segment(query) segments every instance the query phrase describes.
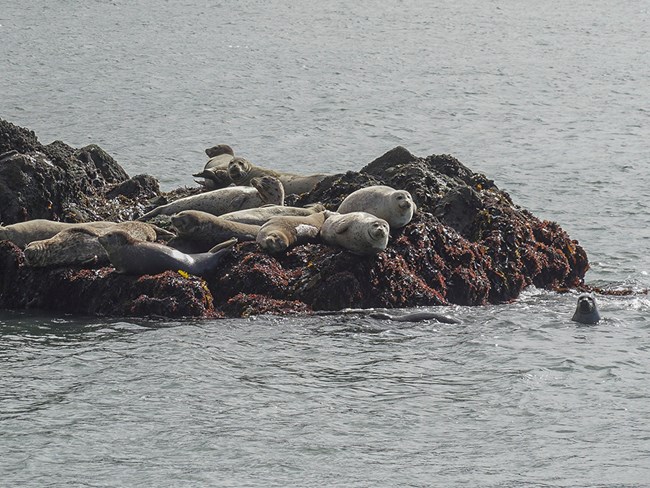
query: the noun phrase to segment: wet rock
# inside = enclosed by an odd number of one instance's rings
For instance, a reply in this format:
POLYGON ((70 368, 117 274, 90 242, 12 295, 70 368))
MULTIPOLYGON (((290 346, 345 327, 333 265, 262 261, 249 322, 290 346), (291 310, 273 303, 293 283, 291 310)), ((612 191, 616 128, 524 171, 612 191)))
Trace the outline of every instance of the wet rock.
MULTIPOLYGON (((584 277, 589 265, 585 251, 555 223, 541 220, 513 203, 509 195, 482 174, 475 173, 450 155, 437 155, 421 158, 398 146, 357 171, 327 177, 307 194, 290 196, 286 204, 301 205, 320 202, 335 211, 342 200, 355 190, 380 183, 410 192, 419 210, 408 225, 391 233, 387 250, 375 256, 359 256, 319 243, 304 244, 274 256, 262 252, 254 242, 238 243, 217 273, 203 280, 171 272, 139 278, 118 275, 109 268, 89 269, 32 269, 25 266, 21 250, 7 242, 0 243, 0 308, 37 308, 85 314, 179 317, 245 316, 270 313, 285 314, 349 308, 389 308, 452 304, 475 305, 514 301, 527 286, 559 290, 584 287, 584 277)), ((145 174, 129 178, 112 158, 94 144, 78 150, 58 141, 43 147, 32 132, 0 120, 0 186, 0 217, 7 223, 39 217, 71 221, 106 220, 122 221, 136 218, 157 205, 200 192, 202 188, 181 188, 161 194, 156 179, 145 174)))

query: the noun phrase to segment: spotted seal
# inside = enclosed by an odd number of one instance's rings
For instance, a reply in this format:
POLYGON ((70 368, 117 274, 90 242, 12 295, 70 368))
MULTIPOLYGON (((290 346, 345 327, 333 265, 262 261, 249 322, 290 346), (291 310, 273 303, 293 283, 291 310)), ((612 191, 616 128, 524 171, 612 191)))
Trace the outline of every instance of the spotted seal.
POLYGON ((241 223, 227 220, 202 211, 186 210, 171 216, 171 223, 178 232, 178 236, 170 241, 168 245, 184 252, 194 253, 207 251, 218 243, 234 237, 240 241, 251 241, 256 239, 261 226, 241 223))
POLYGON ((305 207, 298 207, 275 205, 268 205, 261 207, 250 209, 246 209, 221 215, 221 218, 235 222, 257 225, 262 225, 273 217, 280 216, 308 216, 325 210, 324 205, 319 203, 309 205, 305 207))
POLYGON ((228 166, 228 173, 232 181, 238 185, 248 185, 253 178, 268 175, 278 178, 282 183, 285 189, 285 194, 301 194, 312 190, 318 182, 330 175, 324 174, 302 175, 280 172, 253 165, 250 161, 240 157, 234 157, 228 166))
POLYGON ((377 185, 360 189, 350 194, 343 200, 338 209, 338 212, 343 214, 358 211, 363 211, 369 213, 387 221, 392 229, 396 229, 407 225, 411 220, 416 210, 416 206, 409 192, 404 190, 396 190, 388 186, 382 185, 377 185))
POLYGON ((182 198, 158 207, 143 215, 138 220, 147 220, 158 215, 172 215, 185 210, 198 210, 215 215, 219 215, 237 210, 258 207, 265 204, 284 205, 284 190, 279 180, 269 175, 252 180, 253 187, 237 186, 214 190, 182 198))
POLYGON ((187 254, 162 244, 138 241, 132 238, 128 233, 118 230, 112 230, 99 237, 99 242, 104 248, 112 264, 118 273, 133 275, 158 274, 168 270, 182 271, 199 276, 206 276, 214 273, 225 257, 231 253, 232 246, 237 242, 235 238, 216 246, 210 252, 194 254, 187 254))
POLYGON ((116 224, 112 222, 101 221, 86 223, 70 223, 47 220, 48 219, 35 219, 27 221, 0 227, 0 240, 8 240, 14 243, 17 247, 23 248, 31 242, 48 239, 60 232, 67 229, 74 228, 91 228, 98 229, 107 228, 116 224))
POLYGON ((158 234, 154 226, 143 222, 122 222, 105 228, 81 227, 74 227, 66 229, 47 239, 34 241, 27 245, 24 251, 26 265, 33 267, 66 266, 85 264, 100 264, 108 262, 108 257, 97 238, 110 230, 118 229, 126 233, 134 239, 145 241, 156 241, 158 234))
POLYGON ((579 296, 574 314, 571 320, 579 323, 591 325, 599 322, 600 317, 597 305, 594 297, 588 294, 584 294, 579 296))
POLYGON ((322 226, 330 212, 323 211, 306 216, 275 216, 268 220, 260 229, 257 235, 256 241, 259 247, 265 251, 272 254, 284 251, 288 248, 317 237, 322 226))
POLYGON ((384 220, 366 212, 353 212, 342 214, 331 212, 323 224, 320 233, 322 240, 327 244, 341 247, 355 254, 376 254, 386 249, 390 229, 388 223, 384 220))

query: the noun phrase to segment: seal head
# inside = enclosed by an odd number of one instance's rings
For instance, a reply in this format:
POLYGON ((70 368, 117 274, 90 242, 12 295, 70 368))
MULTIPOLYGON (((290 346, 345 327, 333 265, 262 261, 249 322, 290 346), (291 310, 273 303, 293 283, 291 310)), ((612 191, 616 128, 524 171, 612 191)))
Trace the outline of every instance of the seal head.
POLYGON ((596 303, 595 298, 587 294, 579 296, 574 314, 572 320, 579 323, 591 325, 598 323, 600 319, 600 317, 596 303))

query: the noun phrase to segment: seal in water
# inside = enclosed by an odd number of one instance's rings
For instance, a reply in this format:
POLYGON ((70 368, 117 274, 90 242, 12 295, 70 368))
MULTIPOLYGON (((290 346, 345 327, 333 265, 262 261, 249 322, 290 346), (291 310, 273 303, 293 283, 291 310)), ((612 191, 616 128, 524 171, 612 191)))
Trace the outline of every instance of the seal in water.
POLYGON ((205 252, 217 244, 231 238, 235 238, 239 241, 251 241, 256 239, 260 226, 241 223, 227 220, 204 212, 193 210, 186 210, 171 216, 171 223, 178 232, 178 236, 170 241, 168 245, 184 252, 205 252))
POLYGON ((118 229, 128 234, 135 240, 148 241, 155 241, 158 235, 154 226, 143 222, 124 222, 114 224, 110 227, 105 228, 81 227, 74 227, 63 230, 49 239, 34 241, 27 245, 24 251, 26 264, 31 267, 68 266, 84 264, 102 264, 108 262, 108 257, 104 249, 99 242, 98 237, 110 230, 118 229))
POLYGON ((340 214, 331 212, 321 228, 321 237, 326 244, 338 246, 356 254, 376 254, 385 250, 388 242, 389 224, 384 220, 365 212, 353 212, 345 214, 340 214))
POLYGON ((409 192, 404 190, 396 190, 388 186, 382 185, 377 185, 360 189, 350 194, 343 200, 338 209, 338 212, 343 214, 351 212, 360 211, 369 213, 387 221, 392 229, 400 228, 408 224, 411 220, 417 208, 409 192))
POLYGON ((199 276, 206 276, 214 273, 221 263, 224 257, 230 254, 236 239, 232 239, 220 244, 206 253, 192 254, 186 254, 165 245, 149 242, 136 241, 128 233, 118 230, 112 230, 99 237, 99 241, 106 251, 110 261, 118 273, 133 275, 158 274, 168 270, 182 271, 199 276))
POLYGON ((266 176, 252 180, 253 187, 239 186, 224 188, 182 198, 165 205, 160 206, 141 216, 138 220, 147 220, 158 215, 172 215, 185 210, 198 210, 218 216, 222 214, 238 210, 257 207, 267 204, 284 205, 284 190, 279 180, 270 176, 266 176))
POLYGON ((572 320, 579 323, 592 325, 598 323, 600 317, 594 296, 584 294, 579 296, 574 314, 572 320))
POLYGON ((327 217, 328 212, 324 211, 306 216, 277 216, 273 217, 260 228, 256 240, 259 247, 269 253, 276 253, 284 251, 290 247, 307 241, 316 238, 323 224, 327 217))
POLYGON ((369 317, 381 320, 388 320, 402 322, 419 322, 429 320, 434 320, 441 323, 454 324, 462 323, 458 320, 438 313, 422 311, 417 312, 408 313, 401 315, 394 315, 383 312, 373 312, 368 314, 369 317))
POLYGON ((253 178, 268 175, 278 178, 282 183, 285 189, 285 194, 301 194, 312 190, 316 184, 328 176, 327 174, 301 175, 290 173, 285 173, 263 168, 254 165, 244 158, 238 157, 233 158, 228 167, 228 172, 231 179, 236 185, 248 185, 253 178))

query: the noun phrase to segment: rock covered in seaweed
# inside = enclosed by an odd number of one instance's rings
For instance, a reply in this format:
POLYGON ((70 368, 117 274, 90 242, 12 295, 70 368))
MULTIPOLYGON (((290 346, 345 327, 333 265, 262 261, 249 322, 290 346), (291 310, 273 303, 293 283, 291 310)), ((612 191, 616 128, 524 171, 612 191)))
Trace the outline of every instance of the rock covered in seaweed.
MULTIPOLYGON (((317 310, 378 307, 387 308, 451 304, 474 305, 514 301, 528 285, 551 289, 581 287, 588 265, 586 252, 555 223, 541 220, 514 204, 509 196, 482 174, 475 173, 449 155, 434 155, 420 159, 399 146, 357 171, 326 177, 309 193, 288 197, 288 205, 303 205, 320 202, 333 211, 349 193, 369 185, 385 185, 409 191, 419 209, 411 222, 403 228, 392 231, 387 249, 376 256, 359 256, 319 243, 304 244, 271 257, 253 243, 239 243, 217 273, 204 281, 167 272, 160 275, 137 278, 116 275, 109 267, 96 270, 62 269, 31 270, 23 265, 21 251, 7 243, 0 247, 0 307, 13 308, 35 307, 84 314, 188 316, 239 316, 263 313, 306 313, 317 310)), ((40 180, 48 195, 59 195, 55 205, 52 199, 23 199, 20 206, 12 208, 13 216, 68 218, 70 208, 78 209, 76 215, 107 218, 101 211, 120 221, 141 215, 152 197, 166 202, 201 189, 180 189, 161 195, 152 176, 131 178, 100 163, 97 148, 81 153, 60 143, 56 145, 66 164, 55 164, 58 177, 76 182, 57 194, 50 177, 40 180), (104 202, 103 210, 97 211, 97 202, 104 202)), ((31 132, 11 126, 9 131, 3 121, 0 137, 0 149, 14 149, 36 160, 39 152, 54 161, 31 132)), ((6 185, 5 173, 15 179, 36 178, 35 166, 24 162, 4 168, 5 160, 0 163, 0 185, 6 185)))

